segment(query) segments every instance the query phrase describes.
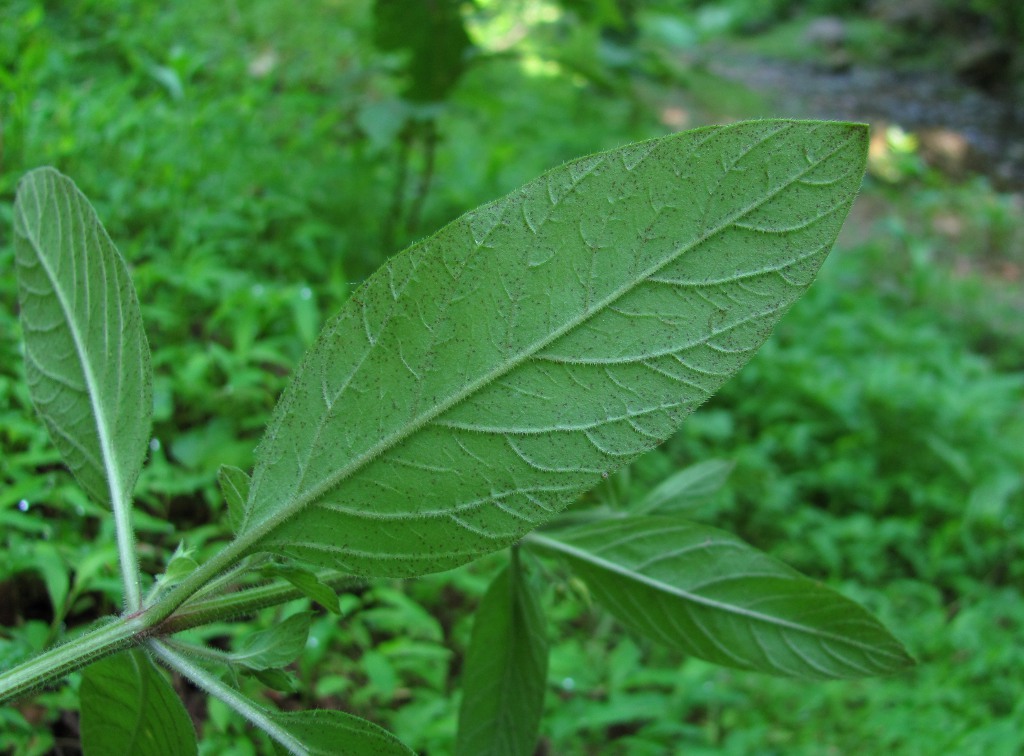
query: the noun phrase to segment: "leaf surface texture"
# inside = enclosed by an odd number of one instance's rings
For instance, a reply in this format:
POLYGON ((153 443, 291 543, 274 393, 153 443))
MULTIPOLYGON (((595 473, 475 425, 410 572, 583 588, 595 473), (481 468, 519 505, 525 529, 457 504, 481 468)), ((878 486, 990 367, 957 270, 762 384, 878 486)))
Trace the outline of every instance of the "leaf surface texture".
POLYGON ((101 503, 127 506, 147 449, 152 411, 150 357, 136 294, 126 266, 88 202, 71 180, 49 167, 30 172, 19 184, 14 213, 14 236, 28 385, 35 405, 69 468, 92 498, 101 503))
POLYGON ((913 663, 903 648, 875 618, 851 600, 802 575, 728 533, 675 518, 650 516, 607 521, 555 533, 531 534, 529 542, 567 558, 573 571, 587 582, 596 599, 627 626, 644 635, 714 663, 794 677, 819 679, 863 677, 894 672, 913 663))
POLYGON ((84 671, 80 690, 81 710, 81 738, 85 756, 107 756, 111 754, 131 754, 135 756, 185 756, 198 753, 195 733, 191 720, 181 701, 161 672, 141 650, 129 650, 110 656, 92 664, 84 671))
POLYGON ((529 756, 534 753, 543 706, 548 662, 548 648, 543 615, 538 598, 521 567, 517 556, 493 581, 475 614, 473 630, 464 665, 463 695, 456 748, 456 756, 529 756))
POLYGON ((687 416, 748 360, 813 278, 837 234, 861 181, 866 153, 867 127, 847 123, 761 121, 685 132, 576 160, 550 172, 497 202, 483 206, 390 260, 351 297, 314 344, 280 402, 259 449, 240 538, 247 547, 291 555, 357 574, 407 576, 447 569, 510 544, 551 517, 610 472, 667 439, 687 416))

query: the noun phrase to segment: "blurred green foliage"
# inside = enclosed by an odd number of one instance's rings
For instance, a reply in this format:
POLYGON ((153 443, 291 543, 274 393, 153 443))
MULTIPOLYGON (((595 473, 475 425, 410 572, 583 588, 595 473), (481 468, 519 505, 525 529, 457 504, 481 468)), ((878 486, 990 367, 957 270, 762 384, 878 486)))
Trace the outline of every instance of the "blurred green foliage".
MULTIPOLYGON (((10 666, 119 605, 112 523, 75 486, 33 415, 23 378, 10 231, 13 190, 22 172, 47 163, 72 176, 92 201, 134 271, 156 371, 154 440, 139 487, 137 523, 144 566, 157 573, 182 538, 198 552, 227 534, 226 512, 214 479, 221 462, 245 467, 284 380, 323 322, 385 256, 457 215, 574 156, 657 134, 713 116, 678 106, 680 89, 716 117, 757 115, 760 99, 730 90, 687 57, 722 35, 748 35, 799 14, 850 11, 839 2, 589 3, 520 0, 425 4, 410 15, 405 3, 327 0, 298 7, 284 0, 171 5, 148 0, 8 1, 0 25, 0 610, 0 666, 10 666)), ((672 440, 594 493, 609 504, 645 496, 678 470, 712 457, 736 462, 724 487, 685 502, 692 516, 731 530, 809 574, 833 583, 880 615, 919 657, 922 666, 897 678, 809 685, 715 668, 632 638, 591 607, 584 586, 551 579, 544 599, 554 631, 543 739, 551 753, 742 753, 899 752, 1013 753, 1024 749, 1024 631, 1022 506, 1024 502, 1024 302, 1019 291, 1024 252, 1022 196, 995 192, 983 177, 955 184, 929 167, 898 138, 877 155, 844 244, 758 357, 672 440)), ((285 705, 341 707, 379 721, 420 752, 445 753, 454 739, 460 669, 474 607, 501 560, 489 558, 469 568, 414 582, 376 584, 342 596, 343 619, 316 613, 306 653, 291 670, 300 683, 294 693, 272 693, 285 705)), ((0 712, 0 728, 16 753, 43 754, 75 730, 60 712, 75 706, 72 686, 0 712)), ((204 753, 258 753, 245 724, 213 700, 202 715, 204 753)), ((308 606, 300 602, 247 624, 206 628, 207 636, 229 641, 308 606)), ((971 7, 997 21, 1003 5, 977 2, 971 7)), ((869 41, 882 32, 870 21, 856 31, 869 41)))

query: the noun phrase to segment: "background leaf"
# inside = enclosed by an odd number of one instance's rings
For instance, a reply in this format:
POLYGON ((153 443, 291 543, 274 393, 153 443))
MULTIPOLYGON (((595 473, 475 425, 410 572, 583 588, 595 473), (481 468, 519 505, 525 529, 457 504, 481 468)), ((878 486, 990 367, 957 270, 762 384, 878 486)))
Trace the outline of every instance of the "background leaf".
POLYGON ((642 634, 709 661, 735 667, 803 678, 835 678, 860 677, 893 672, 913 663, 903 648, 866 610, 832 590, 805 577, 726 532, 674 518, 649 516, 603 522, 551 534, 531 535, 529 542, 565 556, 574 572, 586 580, 596 598, 624 624, 642 634))
POLYGON ((110 504, 112 495, 128 503, 147 450, 152 409, 150 357, 136 294, 126 266, 89 203, 70 180, 51 168, 40 168, 26 175, 19 185, 14 211, 14 235, 27 373, 32 399, 62 456, 82 486, 98 502, 110 504))
MULTIPOLYGON (((335 756, 340 753, 349 756, 407 756, 413 752, 387 731, 368 721, 343 712, 330 710, 309 710, 290 712, 267 712, 270 718, 303 744, 311 756, 335 756)), ((277 754, 288 754, 287 750, 274 743, 277 754)))
POLYGON ((716 492, 724 485, 735 465, 735 461, 729 460, 712 459, 700 462, 685 468, 670 476, 645 496, 632 510, 637 514, 664 513, 686 507, 716 492))
POLYGON ((541 607, 516 555, 509 566, 494 579, 476 612, 470 644, 465 658, 456 753, 472 756, 478 754, 520 754, 528 756, 534 752, 544 699, 548 661, 548 645, 541 607))
POLYGON ((309 569, 293 564, 270 564, 261 568, 261 573, 269 577, 282 577, 303 593, 308 598, 315 602, 331 613, 340 615, 342 613, 337 592, 320 579, 318 575, 309 569))
POLYGON ((107 657, 91 665, 84 671, 80 690, 81 710, 81 741, 86 756, 107 756, 111 754, 131 754, 135 756, 159 756, 197 754, 197 744, 193 725, 181 701, 162 674, 143 651, 130 650, 107 657))
POLYGON ((551 171, 508 197, 470 213, 390 261, 356 292, 318 338, 280 402, 259 449, 238 549, 260 548, 296 556, 358 574, 405 576, 449 568, 509 544, 550 517, 613 470, 669 437, 687 415, 745 363, 817 272, 857 191, 865 160, 866 126, 845 123, 762 121, 685 132, 584 158, 551 171))
POLYGON ((293 661, 304 650, 309 630, 311 616, 309 612, 300 612, 266 629, 245 636, 237 651, 231 654, 232 660, 251 669, 264 670, 281 667, 293 661))

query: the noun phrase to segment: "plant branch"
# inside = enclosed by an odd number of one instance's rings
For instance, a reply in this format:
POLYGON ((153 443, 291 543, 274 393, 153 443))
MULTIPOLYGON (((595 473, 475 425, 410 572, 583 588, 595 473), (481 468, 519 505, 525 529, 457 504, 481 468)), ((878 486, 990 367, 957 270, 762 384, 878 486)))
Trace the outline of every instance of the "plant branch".
POLYGON ((198 659, 205 659, 223 665, 230 666, 235 663, 234 653, 203 645, 168 638, 159 642, 167 647, 182 653, 191 658, 198 659))
MULTIPOLYGON (((245 589, 233 593, 183 604, 178 611, 159 626, 157 635, 166 635, 228 619, 253 613, 261 609, 286 603, 304 596, 303 592, 286 582, 277 582, 272 584, 245 589)), ((344 590, 365 583, 362 579, 332 571, 318 574, 318 578, 325 584, 336 591, 344 590)))
POLYGON ((0 704, 22 697, 40 688, 56 683, 71 673, 105 656, 140 642, 144 636, 146 626, 141 616, 121 618, 47 651, 15 667, 0 674, 0 704))
MULTIPOLYGON (((282 581, 268 585, 241 590, 235 593, 191 602, 183 602, 182 611, 160 619, 149 609, 130 616, 113 619, 110 623, 44 653, 0 674, 0 704, 20 698, 40 688, 57 683, 69 674, 103 657, 140 643, 155 636, 163 636, 243 615, 303 597, 303 592, 282 581)), ((333 570, 318 574, 320 581, 337 591, 360 584, 362 580, 333 570)))
POLYGON ((141 574, 135 546, 135 538, 131 520, 131 501, 126 499, 115 481, 111 480, 112 503, 118 552, 124 590, 124 600, 125 608, 128 613, 136 612, 142 607, 141 588, 141 574))
POLYGON ((211 672, 180 654, 161 641, 153 639, 149 641, 148 646, 166 664, 186 677, 204 691, 220 700, 255 726, 262 730, 291 753, 302 756, 309 753, 308 749, 297 739, 280 726, 272 719, 270 712, 224 682, 211 672))
POLYGON ((204 562, 195 570, 145 610, 150 626, 158 625, 169 617, 183 604, 194 596, 207 585, 236 566, 240 560, 246 557, 255 539, 250 533, 248 538, 238 537, 210 559, 204 562))

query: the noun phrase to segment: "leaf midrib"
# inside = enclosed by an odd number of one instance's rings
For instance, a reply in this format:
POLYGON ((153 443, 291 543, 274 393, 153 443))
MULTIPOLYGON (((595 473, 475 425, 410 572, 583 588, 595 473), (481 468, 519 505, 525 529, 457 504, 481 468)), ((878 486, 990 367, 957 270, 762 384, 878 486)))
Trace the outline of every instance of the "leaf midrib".
MULTIPOLYGON (((117 455, 113 447, 111 433, 99 397, 99 382, 87 357, 87 348, 70 304, 55 272, 52 268, 35 235, 31 234, 29 221, 22 206, 20 210, 24 231, 23 238, 28 242, 45 274, 59 303, 70 333, 85 381, 87 394, 92 409, 111 498, 111 506, 116 510, 123 501, 123 482, 117 455)), ((59 247, 64 242, 63 215, 58 211, 56 215, 60 223, 58 231, 59 247)), ((37 208, 43 208, 37 187, 32 185, 37 208)), ((69 217, 73 211, 70 198, 66 198, 69 217)), ((59 203, 58 193, 53 191, 54 203, 59 203)), ((38 222, 35 227, 38 234, 38 222)))
MULTIPOLYGON (((737 220, 754 211, 848 146, 856 136, 852 135, 781 185, 756 201, 728 216, 714 228, 706 231, 688 244, 682 246, 559 328, 525 348, 516 356, 499 364, 496 368, 431 408, 398 430, 387 436, 313 487, 295 497, 238 538, 232 546, 243 552, 253 548, 306 507, 311 504, 363 467, 417 432, 441 415, 526 362, 543 349, 580 326, 612 304, 626 295, 683 255, 731 227, 737 220)), ((793 128, 794 124, 790 123, 767 136, 762 142, 793 128)))
POLYGON ((707 598, 632 570, 625 566, 605 559, 595 553, 537 533, 531 533, 527 538, 531 542, 548 549, 562 553, 589 563, 601 569, 614 573, 662 592, 716 610, 802 633, 840 644, 855 648, 869 655, 882 654, 894 659, 900 659, 899 655, 872 645, 860 642, 853 639, 734 605, 707 598))

